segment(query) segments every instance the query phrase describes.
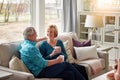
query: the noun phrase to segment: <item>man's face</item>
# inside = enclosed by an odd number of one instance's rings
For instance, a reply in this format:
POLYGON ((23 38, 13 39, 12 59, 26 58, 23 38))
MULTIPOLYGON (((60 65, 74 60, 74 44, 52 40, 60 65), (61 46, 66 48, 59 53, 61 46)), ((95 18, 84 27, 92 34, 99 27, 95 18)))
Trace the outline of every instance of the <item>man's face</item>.
POLYGON ((36 31, 34 29, 34 34, 30 36, 30 40, 35 41, 36 41, 37 35, 36 31))

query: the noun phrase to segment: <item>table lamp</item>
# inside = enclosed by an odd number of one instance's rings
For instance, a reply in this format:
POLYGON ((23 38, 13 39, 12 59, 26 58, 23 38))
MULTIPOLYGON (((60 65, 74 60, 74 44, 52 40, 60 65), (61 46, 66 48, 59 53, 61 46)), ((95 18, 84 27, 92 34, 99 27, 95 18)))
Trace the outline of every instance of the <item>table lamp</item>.
POLYGON ((89 29, 88 33, 89 31, 88 35, 88 39, 91 39, 92 41, 92 34, 94 30, 95 32, 96 28, 100 28, 103 27, 103 17, 99 15, 87 15, 86 18, 85 23, 85 27, 89 28, 89 29))

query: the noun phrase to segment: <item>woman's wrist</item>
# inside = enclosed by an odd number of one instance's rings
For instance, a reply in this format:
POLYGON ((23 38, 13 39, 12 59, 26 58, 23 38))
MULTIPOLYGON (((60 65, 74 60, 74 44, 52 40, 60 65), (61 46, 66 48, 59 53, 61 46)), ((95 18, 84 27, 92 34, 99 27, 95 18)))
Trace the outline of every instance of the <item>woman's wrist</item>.
POLYGON ((53 51, 50 55, 51 58, 53 55, 53 51))

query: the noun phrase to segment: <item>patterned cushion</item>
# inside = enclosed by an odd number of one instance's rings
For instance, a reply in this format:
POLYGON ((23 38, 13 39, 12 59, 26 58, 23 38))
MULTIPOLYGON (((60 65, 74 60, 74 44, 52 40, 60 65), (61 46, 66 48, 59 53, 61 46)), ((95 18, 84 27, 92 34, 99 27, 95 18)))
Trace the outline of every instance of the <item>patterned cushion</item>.
POLYGON ((30 72, 25 65, 22 60, 21 60, 17 57, 13 56, 9 63, 9 68, 15 70, 26 72, 30 73, 30 72))
POLYGON ((74 57, 72 55, 68 41, 68 40, 63 43, 66 51, 67 57, 67 61, 70 63, 76 63, 76 59, 74 59, 74 57))
POLYGON ((68 41, 72 55, 75 59, 76 57, 76 53, 75 55, 73 48, 74 50, 73 45, 72 38, 69 34, 65 33, 58 36, 58 38, 64 42, 68 40, 68 41))

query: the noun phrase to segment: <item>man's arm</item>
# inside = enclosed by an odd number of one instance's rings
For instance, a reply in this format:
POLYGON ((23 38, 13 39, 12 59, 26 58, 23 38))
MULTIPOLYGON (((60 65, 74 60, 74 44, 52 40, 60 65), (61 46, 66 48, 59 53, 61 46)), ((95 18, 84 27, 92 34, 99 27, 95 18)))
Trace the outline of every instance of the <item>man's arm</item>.
POLYGON ((38 42, 43 40, 47 40, 47 37, 40 37, 42 38, 38 38, 37 41, 38 42))
POLYGON ((48 62, 47 66, 50 66, 58 63, 62 63, 63 61, 62 57, 60 56, 56 57, 58 58, 52 60, 48 60, 48 62))

